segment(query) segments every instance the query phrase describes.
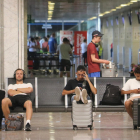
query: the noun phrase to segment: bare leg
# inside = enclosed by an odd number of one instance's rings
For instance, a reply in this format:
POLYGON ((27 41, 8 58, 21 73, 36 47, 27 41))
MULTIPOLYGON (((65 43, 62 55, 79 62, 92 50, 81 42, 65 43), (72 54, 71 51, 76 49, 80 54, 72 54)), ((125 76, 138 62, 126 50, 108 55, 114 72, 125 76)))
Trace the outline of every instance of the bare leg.
POLYGON ((8 120, 8 117, 10 113, 9 107, 12 106, 12 103, 10 99, 8 98, 4 98, 2 101, 2 110, 6 120, 7 118, 8 120))
POLYGON ((32 106, 32 102, 29 100, 28 100, 24 103, 24 107, 26 108, 26 120, 31 120, 33 111, 32 106))
POLYGON ((130 100, 129 100, 125 102, 125 107, 127 112, 130 116, 133 120, 133 112, 132 108, 133 102, 130 100))

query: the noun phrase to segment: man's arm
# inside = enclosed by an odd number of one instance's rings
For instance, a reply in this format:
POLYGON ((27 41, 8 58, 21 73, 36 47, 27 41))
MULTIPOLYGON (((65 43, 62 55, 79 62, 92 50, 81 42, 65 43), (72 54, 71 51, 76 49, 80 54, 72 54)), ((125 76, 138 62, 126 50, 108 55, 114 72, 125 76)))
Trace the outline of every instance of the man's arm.
POLYGON ((89 79, 88 75, 85 73, 85 81, 86 79, 88 83, 92 92, 92 93, 97 94, 97 90, 93 85, 89 79))
POLYGON ((134 94, 140 93, 140 89, 135 89, 133 90, 129 90, 127 91, 121 90, 121 93, 122 95, 127 94, 136 93, 134 94))
POLYGON ((62 95, 65 95, 75 93, 75 90, 65 90, 65 88, 62 92, 62 95))
POLYGON ((19 88, 16 90, 22 93, 31 94, 29 93, 33 92, 33 88, 30 87, 26 88, 19 88))
POLYGON ((91 58, 92 62, 98 63, 102 63, 109 64, 110 62, 106 60, 100 59, 95 58, 95 54, 91 54, 91 58))
POLYGON ((8 95, 12 96, 22 93, 22 92, 11 89, 8 90, 8 95))

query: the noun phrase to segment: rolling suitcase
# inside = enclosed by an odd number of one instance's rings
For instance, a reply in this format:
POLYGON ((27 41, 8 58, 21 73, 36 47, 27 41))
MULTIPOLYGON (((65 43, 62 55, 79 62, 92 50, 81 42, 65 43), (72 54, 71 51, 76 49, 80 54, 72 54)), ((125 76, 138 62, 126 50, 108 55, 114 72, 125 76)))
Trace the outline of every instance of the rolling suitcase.
POLYGON ((133 128, 136 129, 138 128, 136 127, 140 127, 140 98, 137 98, 133 100, 133 128))
POLYGON ((80 127, 89 127, 90 129, 91 131, 92 129, 93 123, 93 119, 92 104, 92 100, 88 100, 88 103, 86 104, 76 104, 78 103, 74 100, 72 104, 72 116, 73 130, 79 129, 77 128, 80 127))

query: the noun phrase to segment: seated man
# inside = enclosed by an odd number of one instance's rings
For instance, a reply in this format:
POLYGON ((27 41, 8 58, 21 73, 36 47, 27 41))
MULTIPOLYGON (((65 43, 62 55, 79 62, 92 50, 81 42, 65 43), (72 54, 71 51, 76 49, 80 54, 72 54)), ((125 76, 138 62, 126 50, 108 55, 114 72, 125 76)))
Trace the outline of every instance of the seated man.
POLYGON ((134 70, 134 74, 136 78, 130 79, 127 81, 122 89, 121 93, 122 95, 125 94, 130 94, 130 98, 125 102, 125 107, 127 112, 133 120, 133 113, 132 108, 133 104, 133 100, 137 98, 140 98, 140 67, 138 67, 134 70))
POLYGON ((23 83, 24 77, 25 79, 25 74, 24 70, 20 69, 17 69, 14 74, 14 78, 16 79, 16 84, 10 84, 8 87, 8 92, 9 98, 4 98, 2 101, 2 109, 6 120, 7 118, 8 120, 8 117, 10 113, 9 107, 14 109, 16 106, 20 106, 26 109, 26 123, 25 130, 27 131, 31 131, 31 127, 30 122, 32 115, 33 110, 32 109, 32 103, 30 97, 30 93, 33 92, 33 88, 31 83, 26 83, 28 84, 23 83))
POLYGON ((62 95, 70 94, 74 94, 74 93, 77 95, 73 95, 71 101, 75 100, 77 101, 81 100, 84 104, 88 103, 88 101, 90 98, 90 96, 89 96, 91 92, 95 94, 97 93, 97 89, 94 87, 92 83, 89 79, 87 73, 86 75, 86 70, 84 66, 80 65, 77 68, 77 73, 76 71, 77 78, 69 80, 62 93, 62 95), (83 88, 84 83, 82 82, 85 82, 85 88, 83 88))

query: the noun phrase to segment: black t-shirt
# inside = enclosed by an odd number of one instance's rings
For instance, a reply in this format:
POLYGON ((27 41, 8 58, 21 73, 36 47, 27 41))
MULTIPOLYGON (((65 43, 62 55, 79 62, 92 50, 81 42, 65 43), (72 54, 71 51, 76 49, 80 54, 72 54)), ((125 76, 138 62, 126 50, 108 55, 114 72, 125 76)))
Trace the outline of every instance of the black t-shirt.
MULTIPOLYGON (((74 90, 78 85, 78 87, 82 87, 82 83, 85 81, 77 81, 77 79, 72 79, 70 80, 69 80, 67 84, 64 88, 64 90, 74 90)), ((87 81, 86 80, 86 85, 85 90, 86 88, 88 94, 89 96, 91 92, 92 92, 89 85, 87 81)), ((92 81, 91 83, 93 84, 92 81)))

